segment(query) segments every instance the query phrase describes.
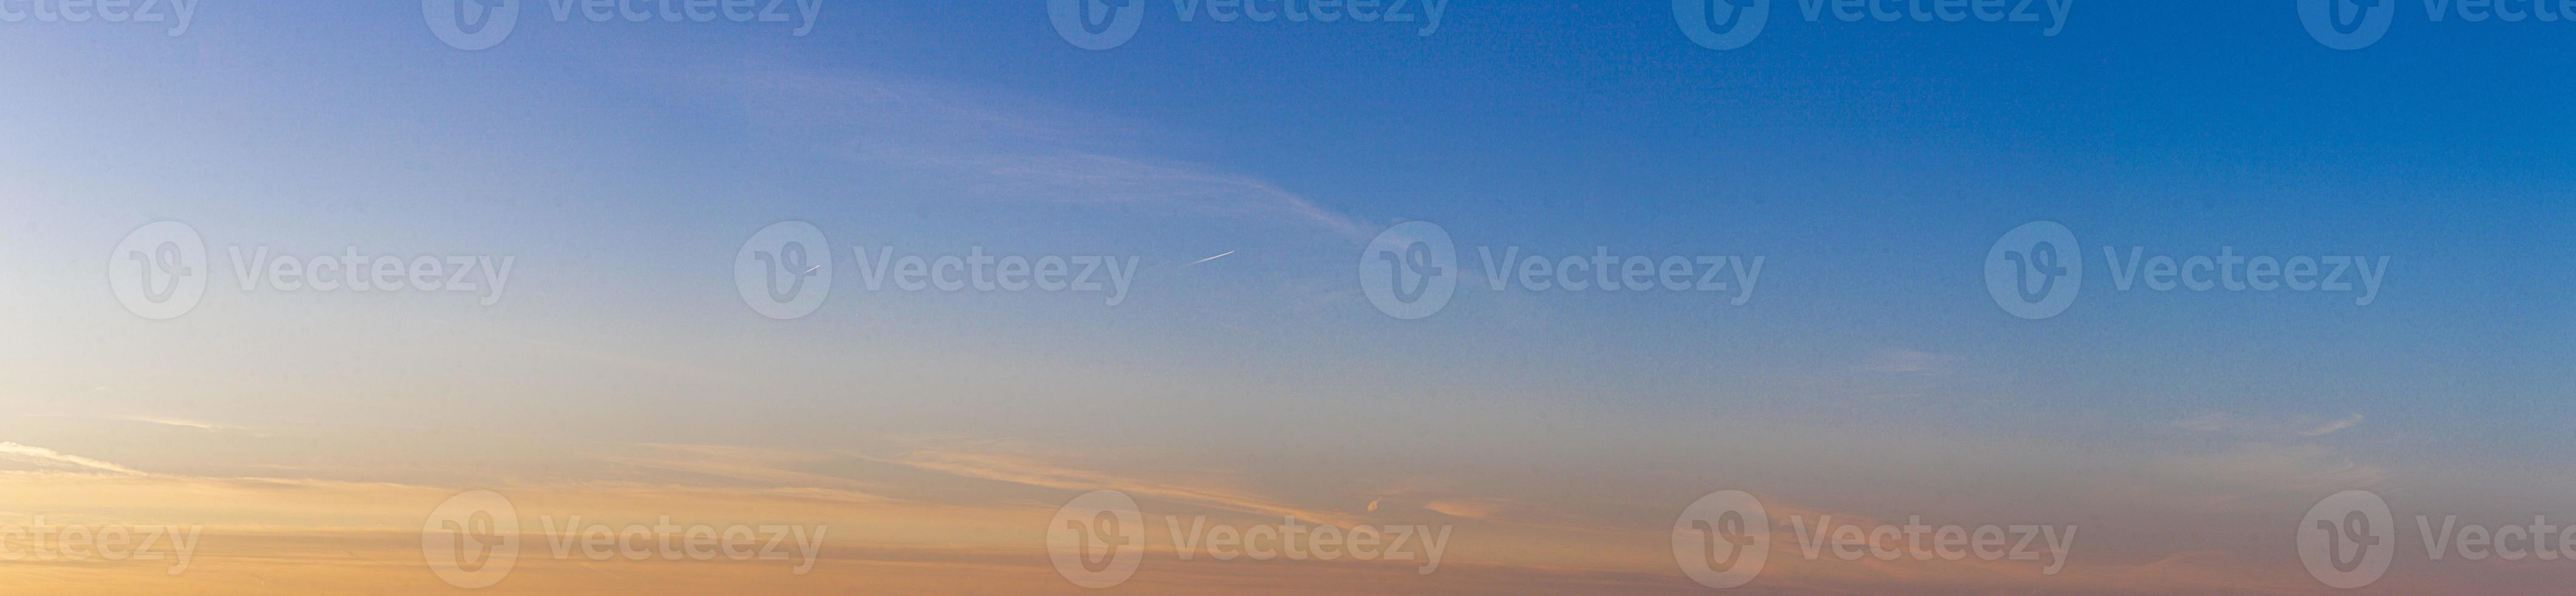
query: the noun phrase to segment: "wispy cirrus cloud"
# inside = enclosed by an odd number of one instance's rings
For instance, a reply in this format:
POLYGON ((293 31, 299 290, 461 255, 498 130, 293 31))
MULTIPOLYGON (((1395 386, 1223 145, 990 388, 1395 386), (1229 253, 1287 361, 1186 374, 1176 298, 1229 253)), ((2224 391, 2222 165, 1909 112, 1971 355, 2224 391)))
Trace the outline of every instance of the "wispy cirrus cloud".
POLYGON ((2227 434, 2262 439, 2285 439, 2318 437, 2361 426, 2365 419, 2361 414, 2352 413, 2336 418, 2322 418, 2303 416, 2277 420, 2266 420, 2246 418, 2222 412, 2215 412, 2175 422, 2174 427, 2201 432, 2227 434))
POLYGON ((144 472, 113 463, 87 457, 61 453, 51 449, 10 442, 0 442, 0 459, 8 459, 36 465, 41 467, 60 468, 67 467, 82 470, 137 476, 146 475, 144 472))
POLYGON ((988 200, 1018 200, 1133 209, 1146 208, 1263 219, 1320 229, 1356 241, 1363 227, 1358 221, 1274 181, 1226 167, 1167 156, 1188 151, 1145 125, 1110 116, 928 80, 877 73, 828 75, 769 73, 755 80, 762 90, 779 94, 775 101, 756 101, 754 106, 777 106, 777 113, 755 109, 755 122, 798 133, 839 135, 839 159, 906 173, 908 179, 951 181, 964 196, 988 200))

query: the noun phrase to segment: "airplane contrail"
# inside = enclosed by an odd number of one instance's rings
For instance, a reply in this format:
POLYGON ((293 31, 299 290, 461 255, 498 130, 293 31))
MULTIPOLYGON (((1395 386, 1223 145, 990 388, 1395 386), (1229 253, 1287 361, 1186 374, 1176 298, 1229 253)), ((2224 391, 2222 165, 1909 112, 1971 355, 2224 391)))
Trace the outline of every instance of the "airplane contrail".
POLYGON ((1237 251, 1230 250, 1223 253, 1198 260, 1189 264, 1192 265, 1202 263, 1232 254, 1237 251))

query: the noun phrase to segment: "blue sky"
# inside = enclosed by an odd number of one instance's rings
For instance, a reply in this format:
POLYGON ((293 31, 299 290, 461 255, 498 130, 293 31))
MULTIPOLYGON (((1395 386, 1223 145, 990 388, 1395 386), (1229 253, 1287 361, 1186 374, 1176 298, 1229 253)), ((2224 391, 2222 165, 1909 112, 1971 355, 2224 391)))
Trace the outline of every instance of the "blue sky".
MULTIPOLYGON (((1457 5, 1427 38, 1385 24, 1179 23, 1158 3, 1137 39, 1110 52, 1079 51, 1051 34, 1040 11, 934 3, 829 5, 811 36, 792 37, 785 26, 548 22, 538 12, 501 48, 463 53, 431 42, 408 12, 351 6, 209 6, 189 34, 164 40, 128 25, 24 27, 10 100, 19 141, 6 148, 41 212, 115 229, 153 218, 210 219, 249 237, 418 238, 524 254, 571 278, 597 267, 600 284, 531 285, 531 302, 602 300, 648 309, 703 306, 723 317, 720 287, 655 292, 625 285, 685 286, 692 254, 779 218, 808 218, 837 233, 951 244, 1087 245, 1170 261, 1250 248, 1118 315, 1019 310, 1042 325, 1138 325, 1137 350, 1199 342, 1185 327, 1228 319, 1301 341, 1275 347, 1289 354, 1337 353, 1332 339, 1263 308, 1209 312, 1303 279, 1330 289, 1356 239, 1254 206, 1084 205, 1096 196, 973 196, 963 185, 835 157, 937 137, 951 153, 1074 151, 1196 168, 1269 185, 1368 231, 1408 218, 1442 222, 1468 245, 1770 255, 1774 277, 1753 309, 1594 295, 1538 297, 1551 322, 1527 335, 1637 357, 1783 366, 1886 349, 1955 354, 1985 364, 2054 363, 2008 376, 2076 382, 2089 393, 2012 407, 2157 416, 2180 403, 2335 410, 2492 400, 2553 412, 2566 390, 2563 282, 2536 273, 2566 266, 2568 116, 2550 108, 2568 93, 2570 62, 2545 24, 2428 24, 2407 15, 2379 46, 2348 53, 2315 45, 2285 7, 2080 5, 2056 37, 2024 24, 1819 23, 1796 20, 1790 3, 1755 46, 1724 52, 1690 46, 1658 5, 1457 5), (1962 274, 1996 233, 2032 219, 2062 220, 2084 237, 2163 250, 2376 254, 2398 264, 2384 304, 2333 309, 2306 297, 2097 294, 2065 319, 2030 325, 1998 318, 1962 274), (1026 128, 971 121, 900 121, 944 101, 1026 128), (1625 342, 1601 331, 1673 330, 1676 322, 1706 331, 1625 342), (872 103, 867 87, 924 98, 872 103)), ((1470 299, 1451 319, 1403 327, 1341 304, 1321 325, 1448 341, 1471 362, 1481 341, 1521 336, 1470 299)), ((2481 414, 2435 409, 2425 422, 2480 420, 2481 414)), ((2529 435, 2471 433, 2470 443, 2529 435)), ((1653 387, 1643 371, 1615 377, 1653 387)))

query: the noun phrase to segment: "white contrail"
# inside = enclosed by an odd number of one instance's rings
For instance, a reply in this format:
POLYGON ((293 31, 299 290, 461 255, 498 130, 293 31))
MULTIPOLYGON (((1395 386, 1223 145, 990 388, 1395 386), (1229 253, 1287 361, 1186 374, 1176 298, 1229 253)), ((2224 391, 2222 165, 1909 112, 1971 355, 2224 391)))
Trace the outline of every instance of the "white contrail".
POLYGON ((1223 253, 1198 260, 1189 264, 1193 265, 1209 261, 1232 254, 1237 251, 1230 250, 1223 253))
POLYGON ((24 445, 12 442, 0 442, 0 457, 38 463, 66 464, 103 471, 132 475, 145 475, 143 472, 108 462, 80 456, 65 454, 46 448, 24 445))

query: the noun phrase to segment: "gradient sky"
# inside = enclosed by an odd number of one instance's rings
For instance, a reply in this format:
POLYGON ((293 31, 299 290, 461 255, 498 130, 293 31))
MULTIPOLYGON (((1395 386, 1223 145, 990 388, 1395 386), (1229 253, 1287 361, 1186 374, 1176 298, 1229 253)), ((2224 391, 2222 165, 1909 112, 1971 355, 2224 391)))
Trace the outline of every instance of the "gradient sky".
MULTIPOLYGON (((1367 568, 1270 565, 1142 574, 1130 591, 1697 592, 1659 548, 1672 517, 1702 493, 1741 488, 1790 510, 1973 523, 2041 521, 2087 525, 2072 571, 2052 578, 1788 562, 1762 581, 1789 593, 1927 593, 2311 592, 2288 531, 2318 497, 2362 487, 2412 511, 2505 521, 2544 512, 2576 520, 2575 404, 2576 167, 2574 23, 2429 23, 2407 2, 2387 39, 2357 52, 2319 46, 2286 2, 2080 3, 2055 37, 2030 24, 1807 22, 1784 0, 1755 44, 1726 52, 1692 45, 1662 2, 1452 3, 1434 35, 1391 24, 1181 23, 1153 0, 1140 35, 1112 51, 1081 51, 1053 33, 1041 2, 832 2, 805 37, 788 24, 554 23, 535 0, 505 44, 469 53, 439 43, 408 3, 214 2, 178 37, 142 24, 0 22, 0 277, 0 441, 113 466, 0 448, 0 514, 210 525, 207 560, 185 576, 0 565, 9 582, 248 593, 444 590, 406 546, 422 514, 459 489, 495 488, 557 511, 834 523, 835 554, 810 578, 745 572, 742 581, 784 591, 1021 593, 1071 589, 1045 566, 1041 528, 1056 504, 1092 488, 1135 492, 1152 513, 1305 511, 1461 527, 1457 571, 1419 578, 1367 568), (457 295, 242 292, 220 275, 195 311, 163 322, 128 314, 102 279, 102 261, 130 230, 163 219, 191 224, 214 247, 516 257, 509 293, 489 308, 457 295), (788 218, 814 223, 838 248, 891 245, 908 252, 1137 256, 1136 287, 1115 307, 1087 294, 863 291, 850 270, 820 312, 782 322, 744 308, 730 261, 751 233, 788 218), (1441 224, 1472 268, 1479 245, 1538 254, 1763 255, 1762 285, 1743 307, 1698 294, 1488 291, 1471 278, 1439 315, 1406 322, 1374 310, 1353 278, 1353 259, 1378 231, 1411 219, 1441 224), (2153 254, 2385 255, 2389 276, 2374 305, 2334 293, 2114 292, 2098 269, 2066 314, 2037 322, 2007 315, 1983 292, 1983 258, 2000 234, 2036 219, 2065 223, 2098 267, 2102 244, 2153 254)), ((2367 593, 2563 585, 2571 564, 2503 569, 2416 561, 2367 593)), ((537 565, 494 591, 705 587, 650 564, 573 572, 537 565)))

